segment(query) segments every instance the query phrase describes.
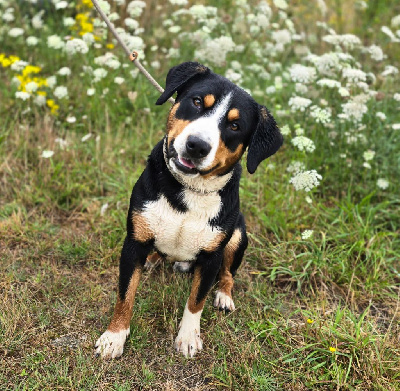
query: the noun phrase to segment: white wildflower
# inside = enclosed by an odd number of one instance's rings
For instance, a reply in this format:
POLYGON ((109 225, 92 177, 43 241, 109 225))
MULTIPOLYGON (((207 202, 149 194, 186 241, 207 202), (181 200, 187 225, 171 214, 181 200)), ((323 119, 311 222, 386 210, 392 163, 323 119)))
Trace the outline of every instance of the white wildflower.
POLYGON ((9 67, 14 71, 19 72, 23 70, 28 64, 28 62, 20 60, 19 60, 15 62, 9 67))
POLYGON ((15 17, 13 13, 9 12, 5 12, 2 16, 3 21, 8 22, 13 22, 15 19, 15 17))
POLYGON ((338 92, 342 97, 346 97, 350 96, 350 93, 348 89, 344 87, 340 87, 338 90, 338 92))
POLYGON ((68 2, 66 1, 58 1, 55 5, 55 9, 57 10, 64 9, 68 7, 68 2))
POLYGON ((37 83, 33 81, 30 82, 25 85, 26 92, 27 91, 29 93, 35 92, 38 88, 39 87, 37 83))
POLYGON ((128 4, 127 9, 128 14, 133 18, 137 18, 137 17, 141 16, 142 13, 144 8, 146 7, 146 3, 143 1, 139 1, 133 0, 135 1, 132 1, 128 4))
POLYGON ((400 102, 400 93, 396 93, 393 95, 393 99, 399 102, 400 102))
POLYGON ((301 233, 301 238, 304 240, 306 240, 310 238, 313 234, 313 230, 306 230, 301 233))
POLYGON ((28 36, 26 40, 26 44, 29 46, 36 46, 38 44, 39 40, 38 38, 33 36, 28 36))
POLYGON ((173 5, 182 6, 186 6, 188 4, 188 0, 169 0, 169 2, 173 5))
POLYGON ((67 76, 71 75, 71 71, 70 68, 66 67, 62 67, 62 69, 61 67, 57 73, 62 76, 67 76))
POLYGON ((311 117, 313 117, 317 123, 328 124, 331 120, 331 111, 328 109, 324 109, 315 105, 310 108, 310 113, 311 117))
POLYGON ((126 18, 124 21, 125 24, 129 29, 134 30, 138 29, 139 27, 139 22, 134 19, 130 18, 126 18))
POLYGON ((316 69, 313 67, 309 67, 299 64, 293 64, 289 70, 291 78, 294 82, 306 83, 310 83, 314 81, 316 78, 316 69))
POLYGON ((304 171, 305 169, 305 165, 303 162, 297 161, 292 161, 287 168, 286 171, 292 174, 296 174, 304 171))
POLYGON ((89 96, 93 96, 95 94, 95 90, 94 88, 91 88, 87 89, 87 95, 89 96))
POLYGON ((83 40, 88 46, 93 44, 95 42, 95 38, 93 34, 89 32, 85 33, 82 37, 83 40))
POLYGON ((388 188, 389 184, 389 181, 388 180, 383 178, 379 178, 377 181, 377 185, 379 188, 384 190, 388 188))
POLYGON ((295 86, 295 91, 300 94, 304 94, 307 93, 308 89, 309 88, 305 85, 301 83, 296 83, 295 86))
POLYGON ((63 25, 66 27, 70 27, 74 25, 76 21, 75 20, 74 18, 70 17, 64 17, 63 20, 63 25))
POLYGON ((383 51, 382 50, 379 46, 375 45, 371 45, 368 49, 368 51, 372 59, 376 61, 382 61, 384 57, 383 51))
POLYGON ((53 89, 57 83, 57 81, 56 76, 51 76, 46 79, 46 83, 49 88, 53 89))
POLYGON ((361 45, 361 39, 356 36, 352 34, 348 34, 340 35, 336 34, 333 34, 322 37, 324 41, 337 46, 337 45, 341 45, 346 48, 349 49, 353 49, 353 48, 361 45))
POLYGON ((66 148, 68 145, 69 144, 68 141, 61 138, 56 138, 55 141, 55 143, 59 144, 60 149, 62 150, 66 149, 66 148))
POLYGON ((305 200, 308 204, 312 204, 312 200, 311 197, 307 196, 306 195, 305 200))
POLYGON ((43 150, 41 155, 40 156, 40 157, 45 158, 50 158, 54 155, 54 151, 48 150, 43 150))
POLYGON ((300 190, 304 189, 307 193, 308 192, 315 187, 318 186, 322 177, 320 174, 318 174, 316 170, 313 170, 309 171, 305 171, 297 173, 295 176, 290 179, 290 183, 294 186, 295 190, 300 190))
POLYGON ((398 27, 399 25, 400 27, 400 14, 396 16, 391 19, 391 26, 394 28, 398 27))
POLYGON ((15 97, 24 101, 30 98, 31 95, 28 92, 18 91, 15 93, 15 97))
POLYGON ((16 27, 14 28, 13 28, 8 31, 8 35, 11 37, 18 37, 24 34, 24 29, 16 27))
POLYGON ((67 87, 63 86, 59 86, 55 88, 53 93, 55 94, 53 95, 59 99, 62 99, 68 97, 68 91, 67 87))
POLYGON ((283 136, 287 136, 291 134, 291 131, 289 126, 287 125, 285 125, 280 128, 281 133, 283 136))
POLYGON ((94 82, 97 82, 106 77, 108 72, 107 71, 106 69, 102 68, 98 68, 93 71, 94 78, 94 82))
POLYGON ((393 124, 392 127, 393 130, 400 130, 400 123, 395 123, 397 124, 393 124))
POLYGON ((385 65, 385 69, 381 74, 381 76, 385 77, 391 75, 395 75, 399 73, 399 71, 397 67, 391 65, 387 65, 386 67, 385 65))
POLYGON ((34 99, 34 103, 38 106, 44 106, 46 103, 46 97, 42 95, 36 95, 34 99))
POLYGON ((340 70, 342 67, 338 53, 333 52, 329 52, 319 56, 312 54, 309 55, 305 58, 314 65, 317 69, 319 73, 324 75, 331 76, 335 76, 336 71, 340 70))
POLYGON ((111 9, 110 5, 107 1, 103 0, 98 0, 98 4, 102 11, 108 16, 110 13, 110 9, 111 9))
POLYGON ((343 112, 348 118, 349 120, 353 120, 355 122, 360 122, 362 119, 364 114, 367 113, 368 109, 366 105, 362 103, 353 101, 344 104, 342 104, 342 108, 343 112))
POLYGON ((286 0, 273 0, 274 5, 278 8, 284 10, 288 8, 288 2, 287 4, 286 0))
POLYGON ((74 116, 69 116, 66 118, 66 122, 71 123, 71 124, 76 122, 76 117, 74 116))
POLYGON ((47 38, 47 46, 50 48, 57 49, 61 49, 65 47, 65 44, 63 40, 57 35, 52 35, 47 38))
POLYGON ((341 87, 341 83, 339 81, 331 79, 322 79, 317 81, 317 85, 330 88, 339 88, 341 87))
POLYGON ((277 44, 285 46, 284 45, 291 43, 292 40, 292 36, 289 30, 285 29, 281 29, 283 30, 277 30, 272 32, 272 38, 277 44))
POLYGON ((91 138, 92 137, 92 133, 89 133, 87 134, 81 138, 81 141, 84 142, 91 138))
POLYGON ((385 113, 381 112, 377 112, 376 115, 376 117, 383 121, 387 120, 385 119, 387 118, 385 113))
POLYGON ((211 63, 218 66, 223 66, 226 60, 227 54, 235 49, 235 44, 230 36, 222 36, 215 39, 210 39, 205 42, 202 48, 198 49, 195 53, 195 57, 199 59, 206 58, 211 63))
POLYGON ((386 26, 382 26, 380 30, 390 38, 392 42, 400 42, 400 39, 396 37, 394 33, 392 32, 390 28, 386 26))
POLYGON ((124 84, 125 79, 121 77, 115 77, 114 80, 115 83, 121 85, 123 82, 124 84))
POLYGON ((342 72, 344 78, 348 80, 348 82, 352 83, 356 83, 361 81, 365 82, 367 78, 367 77, 366 73, 359 69, 349 68, 344 68, 342 72))
POLYGON ((86 54, 89 50, 87 43, 83 40, 78 38, 76 38, 69 40, 66 44, 65 49, 68 55, 73 55, 77 53, 79 53, 86 54))
POLYGON ((104 215, 108 208, 109 204, 107 203, 106 203, 102 205, 100 211, 100 215, 103 216, 104 216, 104 215))
POLYGON ((296 147, 301 151, 312 152, 315 150, 315 146, 314 142, 310 139, 304 136, 297 136, 291 140, 292 144, 296 147))
POLYGON ((308 106, 310 106, 312 102, 311 100, 306 98, 297 96, 292 96, 294 97, 291 97, 288 103, 291 108, 292 111, 299 111, 304 112, 308 106))
POLYGON ((44 23, 42 19, 42 17, 45 11, 44 10, 40 11, 40 12, 33 16, 31 22, 34 29, 39 29, 43 28, 44 23))
POLYGON ((270 95, 275 94, 276 91, 276 87, 274 86, 268 86, 266 89, 266 94, 270 95))
POLYGON ((304 134, 305 133, 303 128, 299 127, 295 127, 295 132, 296 136, 303 136, 304 134))
POLYGON ((363 153, 363 157, 365 161, 370 161, 374 158, 375 154, 375 151, 371 150, 368 150, 363 153))

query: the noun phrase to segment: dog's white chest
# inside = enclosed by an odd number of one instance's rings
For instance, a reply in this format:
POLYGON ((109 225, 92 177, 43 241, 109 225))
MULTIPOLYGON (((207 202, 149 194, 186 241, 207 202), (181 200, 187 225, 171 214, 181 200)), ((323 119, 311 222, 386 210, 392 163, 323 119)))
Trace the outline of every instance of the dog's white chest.
POLYGON ((221 232, 218 228, 213 227, 209 224, 209 220, 215 217, 219 214, 221 207, 221 199, 219 195, 214 193, 202 195, 198 193, 187 190, 183 191, 183 200, 188 209, 186 212, 180 212, 173 208, 166 198, 162 194, 158 200, 146 203, 142 214, 154 235, 156 248, 170 259, 177 261, 187 261, 195 259, 197 253, 203 249, 210 248, 217 239, 221 232))

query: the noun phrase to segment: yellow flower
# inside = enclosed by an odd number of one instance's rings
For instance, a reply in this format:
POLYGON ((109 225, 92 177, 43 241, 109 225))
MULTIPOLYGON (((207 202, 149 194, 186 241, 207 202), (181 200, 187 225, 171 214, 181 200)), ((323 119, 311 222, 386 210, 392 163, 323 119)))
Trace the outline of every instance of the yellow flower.
POLYGON ((45 91, 37 91, 37 95, 44 96, 48 95, 47 94, 45 91))
POLYGON ((114 44, 110 43, 109 42, 106 46, 107 49, 112 49, 116 46, 114 44))
POLYGON ((16 56, 12 55, 9 57, 9 58, 12 63, 13 63, 20 60, 20 58, 16 56))
POLYGON ((1 62, 1 64, 3 67, 7 67, 11 65, 12 63, 8 58, 4 58, 1 62))
POLYGON ((334 353, 335 351, 336 353, 336 348, 331 346, 329 348, 330 352, 334 353))
POLYGON ((93 4, 91 0, 82 0, 82 4, 87 7, 92 8, 93 6, 93 4))
POLYGON ((25 76, 26 76, 32 73, 39 73, 41 70, 41 68, 37 66, 27 65, 22 72, 22 75, 25 76))
POLYGON ((307 320, 308 325, 309 324, 315 323, 313 322, 315 321, 309 318, 307 320))

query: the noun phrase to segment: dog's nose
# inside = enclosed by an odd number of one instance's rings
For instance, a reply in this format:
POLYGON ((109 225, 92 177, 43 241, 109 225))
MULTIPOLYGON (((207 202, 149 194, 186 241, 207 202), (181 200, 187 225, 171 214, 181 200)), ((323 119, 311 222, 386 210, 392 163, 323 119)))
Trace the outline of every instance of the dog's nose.
POLYGON ((186 150, 188 155, 192 158, 202 158, 206 156, 210 151, 211 149, 211 145, 206 142, 198 137, 194 136, 189 136, 186 143, 186 150))

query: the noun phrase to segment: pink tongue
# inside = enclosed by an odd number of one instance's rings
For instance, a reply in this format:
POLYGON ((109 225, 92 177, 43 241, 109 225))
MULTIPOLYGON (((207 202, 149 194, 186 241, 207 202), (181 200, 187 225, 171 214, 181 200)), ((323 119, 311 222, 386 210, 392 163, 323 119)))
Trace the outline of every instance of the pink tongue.
POLYGON ((179 158, 180 162, 185 166, 189 168, 195 168, 195 165, 189 160, 187 160, 183 158, 179 158))

